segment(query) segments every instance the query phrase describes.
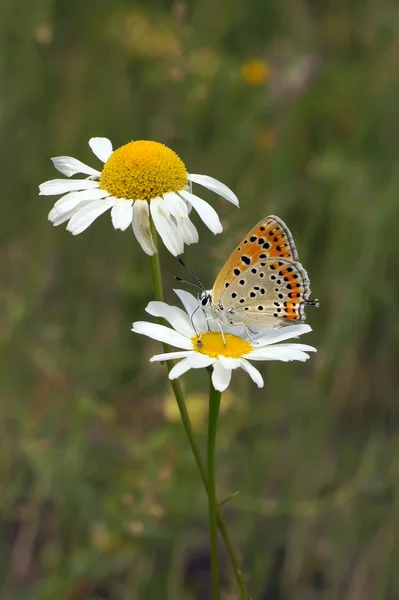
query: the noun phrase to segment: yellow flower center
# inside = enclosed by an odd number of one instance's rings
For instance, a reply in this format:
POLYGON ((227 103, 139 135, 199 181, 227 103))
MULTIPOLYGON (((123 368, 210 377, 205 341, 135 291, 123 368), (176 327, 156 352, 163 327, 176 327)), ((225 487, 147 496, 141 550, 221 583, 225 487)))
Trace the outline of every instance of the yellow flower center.
POLYGON ((192 338, 193 347, 196 352, 209 356, 212 358, 216 358, 220 355, 231 358, 238 358, 252 351, 253 347, 249 342, 236 335, 229 333, 224 333, 224 341, 220 332, 207 332, 202 334, 201 339, 196 336, 192 338))
POLYGON ((149 201, 153 198, 158 197, 168 192, 175 192, 183 189, 187 183, 187 172, 184 164, 174 151, 160 143, 152 141, 133 141, 114 151, 105 164, 100 177, 100 187, 109 192, 112 196, 134 200, 140 199, 149 201))

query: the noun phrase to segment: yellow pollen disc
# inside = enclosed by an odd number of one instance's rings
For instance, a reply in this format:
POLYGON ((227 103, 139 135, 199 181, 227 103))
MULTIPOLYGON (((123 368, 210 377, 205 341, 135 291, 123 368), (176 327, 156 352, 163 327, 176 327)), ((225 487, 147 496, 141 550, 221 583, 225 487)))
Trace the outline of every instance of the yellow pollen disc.
POLYGON ((208 356, 212 358, 216 358, 220 355, 231 358, 239 358, 252 351, 253 347, 248 341, 244 340, 240 337, 230 333, 225 333, 224 335, 226 346, 224 343, 221 333, 217 332, 207 332, 202 334, 201 338, 195 337, 192 338, 193 347, 195 351, 208 356))
POLYGON ((153 198, 161 196, 168 192, 176 192, 183 189, 187 183, 187 172, 184 164, 176 153, 161 143, 150 141, 132 141, 113 152, 105 164, 100 177, 100 187, 109 192, 113 197, 135 200, 139 199, 149 201, 153 198))

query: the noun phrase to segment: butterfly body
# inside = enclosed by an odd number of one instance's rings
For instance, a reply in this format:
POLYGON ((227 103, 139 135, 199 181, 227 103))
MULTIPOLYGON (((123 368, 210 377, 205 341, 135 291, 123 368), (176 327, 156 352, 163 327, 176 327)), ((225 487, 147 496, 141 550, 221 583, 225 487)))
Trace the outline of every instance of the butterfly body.
POLYGON ((211 291, 204 292, 199 299, 206 313, 209 317, 228 325, 243 325, 247 327, 268 328, 303 322, 305 318, 305 305, 318 305, 313 301, 309 300, 310 292, 309 278, 304 268, 298 261, 298 256, 292 236, 288 228, 282 220, 274 216, 270 216, 259 222, 238 245, 220 272, 211 291))

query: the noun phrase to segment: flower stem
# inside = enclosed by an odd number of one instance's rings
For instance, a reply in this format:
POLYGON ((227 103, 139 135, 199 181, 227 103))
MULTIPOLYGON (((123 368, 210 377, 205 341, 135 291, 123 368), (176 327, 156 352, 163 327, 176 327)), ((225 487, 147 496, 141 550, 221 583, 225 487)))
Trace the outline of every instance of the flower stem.
MULTIPOLYGON (((171 384, 179 410, 184 428, 203 484, 208 496, 208 482, 204 463, 198 445, 196 441, 194 432, 187 409, 184 397, 179 381, 177 380, 171 380, 171 384)), ((243 578, 233 546, 227 531, 222 510, 217 505, 217 524, 223 539, 240 592, 242 600, 251 600, 245 588, 243 578)), ((159 301, 164 301, 161 270, 160 267, 159 254, 155 253, 151 258, 151 263, 155 297, 159 301)), ((151 230, 154 243, 157 247, 157 233, 151 219, 151 230)), ((169 372, 173 366, 173 361, 166 361, 166 365, 169 372)), ((168 344, 163 344, 164 352, 170 351, 168 344)), ((164 320, 160 318, 161 324, 166 324, 164 320)))
POLYGON ((217 520, 217 512, 218 506, 216 496, 215 473, 215 455, 217 426, 221 397, 221 392, 216 391, 211 380, 209 391, 209 405, 208 428, 207 455, 208 498, 209 521, 210 531, 211 564, 212 582, 213 600, 220 600, 219 576, 218 555, 217 520))

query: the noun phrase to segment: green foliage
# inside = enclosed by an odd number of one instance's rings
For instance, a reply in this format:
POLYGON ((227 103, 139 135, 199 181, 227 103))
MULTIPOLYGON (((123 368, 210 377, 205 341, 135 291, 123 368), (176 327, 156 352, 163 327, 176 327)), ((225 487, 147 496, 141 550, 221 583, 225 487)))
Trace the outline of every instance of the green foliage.
MULTIPOLYGON (((399 322, 395 315, 398 295, 399 150, 398 5, 392 0, 354 2, 233 0, 107 2, 3 0, 0 9, 1 150, 0 311, 0 475, 1 479, 0 574, 4 599, 207 600, 209 589, 206 501, 183 431, 174 411, 164 368, 147 363, 160 346, 130 333, 131 322, 145 317, 144 307, 152 297, 150 264, 131 233, 115 232, 107 215, 76 238, 46 222, 53 198, 38 197, 37 184, 57 176, 48 158, 67 154, 99 167, 86 142, 92 136, 109 136, 116 147, 136 138, 164 142, 181 156, 190 172, 212 175, 229 185, 240 198, 241 210, 208 193, 224 224, 224 235, 215 237, 200 224, 200 246, 189 247, 184 258, 209 287, 236 242, 260 217, 277 213, 291 228, 321 309, 307 310, 313 333, 305 340, 319 349, 306 365, 272 363, 263 368, 266 388, 257 391, 242 372, 233 374, 233 389, 222 400, 217 461, 220 500, 241 491, 225 505, 228 524, 241 554, 249 588, 255 600, 393 600, 399 596, 398 381, 399 322)), ((183 377, 202 445, 206 429, 206 377, 194 372, 183 377)), ((167 300, 174 303, 174 277, 181 269, 171 255, 161 254, 167 300)), ((233 579, 225 568, 226 598, 238 598, 233 579)))

